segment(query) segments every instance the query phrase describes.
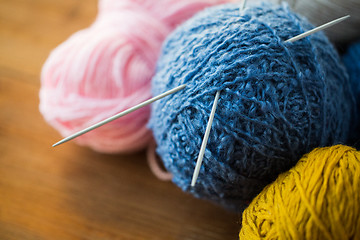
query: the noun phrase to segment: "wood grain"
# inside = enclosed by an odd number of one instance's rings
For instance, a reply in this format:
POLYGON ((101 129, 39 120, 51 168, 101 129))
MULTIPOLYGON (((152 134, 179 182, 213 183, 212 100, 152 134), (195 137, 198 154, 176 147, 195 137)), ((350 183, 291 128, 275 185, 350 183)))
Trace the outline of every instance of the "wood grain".
POLYGON ((58 133, 46 124, 38 110, 41 67, 51 50, 76 31, 89 26, 96 16, 97 8, 97 0, 0 0, 0 230, 0 239, 147 239, 237 239, 239 227, 239 216, 228 212, 210 203, 196 199, 180 190, 170 182, 161 182, 152 175, 147 165, 144 152, 128 155, 109 155, 97 153, 69 142, 55 149, 50 146, 60 138, 58 133))

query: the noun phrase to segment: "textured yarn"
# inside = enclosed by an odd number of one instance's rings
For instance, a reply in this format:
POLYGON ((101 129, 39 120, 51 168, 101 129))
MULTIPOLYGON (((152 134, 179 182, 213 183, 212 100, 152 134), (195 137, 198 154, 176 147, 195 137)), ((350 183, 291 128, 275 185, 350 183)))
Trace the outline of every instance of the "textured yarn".
POLYGON ((350 77, 351 87, 357 100, 358 105, 359 107, 360 101, 360 41, 352 44, 347 50, 343 57, 343 61, 350 77))
POLYGON ((187 87, 183 90, 153 104, 149 126, 152 130, 157 144, 157 151, 168 171, 173 174, 173 182, 185 191, 190 192, 198 197, 212 200, 230 208, 241 208, 261 191, 263 187, 275 179, 279 173, 289 169, 306 153, 315 147, 346 141, 349 133, 349 122, 353 112, 354 100, 350 90, 348 78, 336 52, 323 33, 317 33, 305 39, 287 44, 285 40, 313 28, 307 21, 293 13, 285 4, 279 6, 267 4, 256 6, 249 6, 240 14, 239 5, 227 4, 204 10, 175 30, 165 41, 155 76, 152 82, 152 90, 155 95, 185 83, 187 87), (218 90, 222 90, 196 187, 191 188, 190 184, 195 165, 215 95, 218 90))
MULTIPOLYGON (((320 25, 340 17, 347 15, 351 15, 351 18, 340 24, 335 25, 325 30, 326 35, 334 42, 350 42, 360 38, 360 0, 284 0, 288 2, 292 10, 304 16, 311 22, 316 25, 320 25)), ((283 0, 268 0, 277 3, 283 2, 283 0)))
MULTIPOLYGON (((89 27, 74 34, 51 52, 43 67, 41 77, 40 104, 40 110, 47 122, 60 132, 63 136, 67 136, 137 104, 151 97, 151 79, 154 73, 156 61, 160 52, 162 42, 174 27, 205 7, 230 1, 221 0, 101 0, 99 4, 99 12, 95 22, 89 27)), ((147 145, 151 137, 150 131, 146 127, 150 114, 150 107, 145 107, 129 115, 103 126, 76 139, 78 143, 88 146, 100 152, 126 152, 141 149, 147 145)))
POLYGON ((360 239, 360 152, 350 147, 338 145, 333 147, 319 148, 306 155, 289 171, 280 175, 275 182, 267 186, 251 203, 247 209, 243 212, 242 227, 239 235, 241 240, 270 239, 287 240, 291 239, 336 240, 350 240, 360 239))
POLYGON ((360 146, 360 120, 359 122, 360 116, 360 40, 359 42, 353 43, 347 50, 343 57, 343 61, 350 77, 350 80, 351 88, 354 94, 356 101, 356 105, 357 115, 353 120, 353 124, 356 129, 352 132, 351 136, 352 140, 355 144, 360 146))

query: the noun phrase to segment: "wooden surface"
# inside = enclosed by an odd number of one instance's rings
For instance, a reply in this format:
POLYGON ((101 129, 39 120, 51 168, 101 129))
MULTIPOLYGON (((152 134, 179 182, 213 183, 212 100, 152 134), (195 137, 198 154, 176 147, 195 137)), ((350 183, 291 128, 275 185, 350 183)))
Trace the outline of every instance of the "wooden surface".
POLYGON ((239 228, 239 215, 228 212, 210 203, 196 199, 183 192, 170 182, 161 182, 154 177, 148 168, 144 152, 131 155, 111 155, 99 154, 71 142, 53 149, 50 145, 60 139, 60 135, 45 123, 38 110, 39 101, 38 94, 40 86, 39 76, 41 68, 50 51, 76 31, 87 26, 94 20, 97 10, 97 0, 0 0, 0 240, 17 239, 172 239, 237 239, 239 228))

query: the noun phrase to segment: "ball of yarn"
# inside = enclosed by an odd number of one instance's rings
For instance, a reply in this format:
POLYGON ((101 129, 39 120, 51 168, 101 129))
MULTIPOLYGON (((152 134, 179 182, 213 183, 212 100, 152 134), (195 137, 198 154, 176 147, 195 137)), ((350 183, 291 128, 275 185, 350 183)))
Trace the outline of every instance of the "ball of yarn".
POLYGON ((280 5, 265 4, 248 7, 240 15, 239 6, 232 3, 206 9, 179 27, 167 38, 158 62, 157 71, 152 82, 152 90, 155 95, 183 84, 187 84, 187 88, 153 104, 149 126, 152 130, 157 144, 157 151, 168 171, 173 174, 173 182, 185 191, 191 192, 194 196, 215 201, 229 208, 241 208, 282 172, 293 166, 303 154, 316 147, 346 141, 349 133, 349 121, 353 112, 354 100, 350 90, 347 75, 334 48, 322 33, 317 33, 307 38, 291 43, 283 42, 290 38, 313 28, 308 22, 291 11, 286 4, 280 5), (189 187, 215 95, 217 91, 221 91, 219 100, 198 180, 195 187, 189 187))
POLYGON ((354 117, 352 126, 353 125, 355 129, 352 133, 352 138, 354 143, 359 144, 360 144, 360 125, 359 121, 360 117, 360 41, 357 42, 350 45, 346 52, 343 56, 343 61, 350 77, 350 80, 351 88, 355 97, 356 101, 356 109, 357 113, 355 119, 354 117))
POLYGON ((360 103, 360 41, 357 42, 350 45, 343 57, 343 61, 350 77, 351 86, 358 103, 360 103))
POLYGON ((247 209, 243 212, 242 227, 239 234, 240 238, 245 240, 254 239, 323 239, 360 239, 360 153, 353 148, 340 145, 316 149, 306 155, 289 171, 280 175, 274 182, 266 187, 251 203, 247 209))
MULTIPOLYGON (((341 24, 335 25, 325 30, 327 36, 334 42, 342 43, 346 42, 350 42, 360 38, 360 1, 356 0, 284 0, 288 2, 292 9, 294 11, 304 16, 311 22, 316 25, 321 25, 325 23, 340 17, 347 15, 351 15, 351 18, 345 22, 341 24)), ((276 3, 284 1, 282 0, 269 0, 276 3)))
MULTIPOLYGON (((188 0, 184 1, 170 0, 120 0, 101 0, 99 4, 99 12, 95 22, 89 27, 73 34, 73 35, 51 52, 42 69, 41 78, 40 103, 40 110, 47 122, 60 132, 64 137, 131 107, 151 97, 151 80, 163 40, 172 31, 174 27, 205 7, 225 2, 227 0, 188 0)), ((135 112, 75 139, 80 144, 88 146, 98 151, 110 153, 134 151, 142 148, 147 145, 152 136, 146 126, 150 113, 150 107, 145 107, 135 112)))

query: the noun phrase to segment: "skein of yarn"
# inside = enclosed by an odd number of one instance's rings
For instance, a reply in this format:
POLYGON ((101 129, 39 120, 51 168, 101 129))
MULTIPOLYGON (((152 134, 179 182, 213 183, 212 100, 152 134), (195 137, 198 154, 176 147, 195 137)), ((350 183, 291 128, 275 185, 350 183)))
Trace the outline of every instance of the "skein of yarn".
MULTIPOLYGON (((41 78, 40 101, 40 110, 46 121, 65 137, 69 135, 137 104, 151 97, 151 79, 154 73, 156 61, 160 52, 162 42, 169 33, 179 24, 204 8, 212 5, 229 2, 225 0, 186 0, 182 1, 172 0, 100 0, 99 5, 99 12, 95 22, 89 27, 74 34, 51 52, 42 69, 41 78)), ((88 146, 97 151, 109 153, 134 151, 145 147, 151 138, 150 132, 146 126, 150 113, 150 107, 145 107, 137 111, 80 137, 75 140, 79 144, 88 146)))
POLYGON ((351 44, 347 50, 343 57, 343 61, 348 71, 350 78, 351 85, 358 103, 359 105, 360 103, 360 41, 359 40, 358 42, 351 44))
POLYGON ((274 182, 266 187, 251 203, 247 209, 243 212, 242 225, 239 235, 240 239, 248 240, 263 239, 315 239, 342 239, 346 240, 355 239, 360 239, 360 152, 350 147, 339 145, 330 147, 316 149, 301 158, 295 167, 279 176, 274 182))
MULTIPOLYGON (((304 16, 312 23, 316 25, 320 25, 329 21, 335 18, 340 17, 346 15, 351 15, 351 18, 347 22, 346 27, 339 26, 335 26, 331 28, 325 30, 327 36, 334 42, 340 43, 349 42, 353 41, 360 38, 360 1, 356 0, 286 0, 292 9, 292 10, 304 16)), ((284 0, 269 0, 275 3, 283 2, 284 0)))
POLYGON ((187 84, 187 88, 165 99, 153 103, 149 125, 153 132, 157 145, 157 152, 167 169, 173 176, 173 182, 181 188, 197 197, 211 200, 231 209, 242 210, 267 184, 276 179, 279 173, 289 169, 306 153, 315 147, 345 142, 349 134, 349 122, 353 114, 354 100, 350 90, 347 75, 334 48, 322 33, 317 33, 306 38, 292 43, 284 43, 288 39, 313 28, 308 22, 291 11, 287 5, 264 4, 248 7, 240 15, 239 4, 228 4, 206 9, 176 29, 165 41, 152 84, 152 90, 155 95, 182 84, 187 84), (190 187, 190 183, 216 91, 221 92, 202 166, 195 187, 190 187))
POLYGON ((354 94, 356 101, 357 118, 354 118, 353 125, 357 126, 356 127, 356 130, 352 132, 352 136, 353 142, 357 143, 355 144, 360 144, 360 125, 359 121, 360 117, 360 41, 359 41, 350 45, 346 52, 342 58, 342 59, 349 74, 350 80, 351 88, 354 94))

